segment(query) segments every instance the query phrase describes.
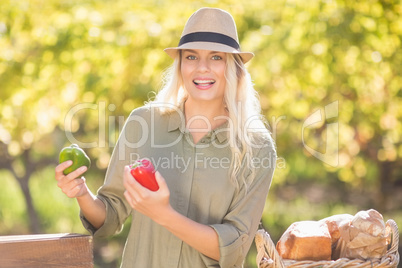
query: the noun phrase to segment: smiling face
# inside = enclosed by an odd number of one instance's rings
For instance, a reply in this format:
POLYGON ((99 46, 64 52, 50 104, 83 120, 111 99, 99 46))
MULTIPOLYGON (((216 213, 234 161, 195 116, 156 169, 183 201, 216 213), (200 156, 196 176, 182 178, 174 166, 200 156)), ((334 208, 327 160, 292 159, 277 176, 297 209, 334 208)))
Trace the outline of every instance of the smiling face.
POLYGON ((226 67, 226 53, 222 52, 216 52, 208 50, 202 50, 197 49, 193 50, 182 50, 181 69, 181 73, 186 91, 187 91, 189 100, 200 101, 216 101, 223 102, 224 93, 226 85, 225 71, 226 67))

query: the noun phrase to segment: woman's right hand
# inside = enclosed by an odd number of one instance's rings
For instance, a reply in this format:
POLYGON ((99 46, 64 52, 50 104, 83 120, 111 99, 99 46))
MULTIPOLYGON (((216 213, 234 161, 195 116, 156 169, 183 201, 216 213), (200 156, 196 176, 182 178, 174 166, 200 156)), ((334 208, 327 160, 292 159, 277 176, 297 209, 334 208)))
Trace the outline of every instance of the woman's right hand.
POLYGON ((87 169, 87 167, 83 166, 68 174, 64 176, 63 172, 66 168, 72 165, 72 160, 67 161, 62 163, 55 167, 55 178, 58 182, 57 185, 62 191, 66 195, 71 198, 81 197, 89 192, 88 188, 86 184, 85 179, 82 175, 87 169))

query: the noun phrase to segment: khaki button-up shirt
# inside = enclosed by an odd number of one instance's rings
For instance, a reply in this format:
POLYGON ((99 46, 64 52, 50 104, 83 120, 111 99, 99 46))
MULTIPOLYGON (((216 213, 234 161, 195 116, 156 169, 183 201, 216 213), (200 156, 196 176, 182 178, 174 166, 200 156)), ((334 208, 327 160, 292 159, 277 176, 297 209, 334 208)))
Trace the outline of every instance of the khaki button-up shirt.
POLYGON ((238 187, 230 180, 229 171, 232 157, 228 137, 228 126, 224 124, 205 135, 198 143, 194 144, 191 134, 186 130, 184 116, 180 109, 172 113, 162 115, 157 108, 146 106, 134 110, 127 120, 113 152, 104 183, 98 192, 98 198, 104 202, 107 216, 103 226, 96 231, 81 214, 83 225, 95 236, 108 236, 119 232, 128 217, 132 216, 131 226, 123 254, 121 267, 160 268, 242 267, 246 255, 253 241, 261 216, 274 171, 276 155, 272 142, 268 140, 266 145, 256 150, 253 160, 256 172, 254 181, 246 188, 240 178, 238 187), (189 246, 164 228, 131 208, 124 198, 123 174, 124 166, 144 157, 149 158, 166 181, 169 189, 171 206, 180 213, 197 222, 210 226, 217 232, 219 239, 220 258, 219 262, 205 256, 189 246))

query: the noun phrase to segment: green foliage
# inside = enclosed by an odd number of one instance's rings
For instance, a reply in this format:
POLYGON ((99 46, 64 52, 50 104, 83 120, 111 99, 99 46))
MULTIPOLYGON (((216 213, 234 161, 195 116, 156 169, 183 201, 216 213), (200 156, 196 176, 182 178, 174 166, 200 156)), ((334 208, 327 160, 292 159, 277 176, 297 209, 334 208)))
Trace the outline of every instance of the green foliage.
MULTIPOLYGON (((0 234, 31 233, 21 184, 29 185, 34 207, 38 214, 42 232, 84 232, 78 218, 78 208, 74 200, 70 200, 60 192, 53 177, 59 150, 70 143, 66 136, 70 134, 81 144, 95 142, 95 147, 86 150, 94 164, 86 176, 93 191, 100 186, 113 148, 124 120, 131 110, 141 105, 161 87, 161 74, 173 62, 162 50, 167 47, 176 46, 184 24, 193 11, 203 6, 212 6, 226 9, 235 17, 243 50, 255 52, 256 57, 247 65, 259 93, 263 110, 277 143, 279 159, 263 220, 264 225, 275 239, 294 221, 321 218, 334 214, 348 213, 353 214, 362 209, 374 207, 389 218, 401 219, 402 151, 402 102, 401 75, 402 5, 397 1, 309 1, 292 0, 270 1, 257 0, 227 1, 126 1, 62 1, 24 0, 2 2, 0 14, 0 180, 3 186, 0 190, 0 234), (330 134, 326 127, 331 123, 338 123, 339 135, 334 142, 339 144, 339 162, 336 166, 323 163, 306 150, 306 145, 325 154, 325 141, 330 134), (336 101, 340 105, 336 118, 321 121, 312 128, 302 130, 304 121, 317 110, 324 111, 325 106, 336 101)), ((124 234, 100 243, 96 261, 103 267, 116 265, 116 258, 110 256, 119 251, 124 239, 124 234)), ((248 265, 255 267, 251 252, 248 265)))
POLYGON ((52 233, 59 233, 57 232, 66 233, 71 232, 82 233, 86 232, 81 223, 78 216, 79 210, 76 200, 67 198, 67 196, 59 194, 62 193, 55 183, 54 174, 54 167, 49 167, 34 174, 30 182, 30 187, 32 190, 33 199, 41 220, 41 223, 46 231, 52 233))
POLYGON ((19 188, 18 184, 7 171, 1 169, 0 174, 0 182, 2 186, 0 189, 0 202, 1 206, 0 215, 0 235, 25 233, 28 232, 27 227, 24 223, 28 220, 25 212, 25 208, 23 198, 23 194, 19 188))

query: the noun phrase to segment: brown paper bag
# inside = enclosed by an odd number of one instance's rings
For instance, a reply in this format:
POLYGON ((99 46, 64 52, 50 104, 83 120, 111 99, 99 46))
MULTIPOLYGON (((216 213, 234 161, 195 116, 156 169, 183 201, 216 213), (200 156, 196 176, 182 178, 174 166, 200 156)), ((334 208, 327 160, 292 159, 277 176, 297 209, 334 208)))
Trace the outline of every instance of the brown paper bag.
POLYGON ((334 259, 343 258, 367 260, 373 258, 380 258, 386 253, 390 235, 390 231, 385 226, 382 215, 372 208, 370 210, 358 212, 353 218, 349 224, 345 224, 339 228, 341 235, 333 251, 332 258, 334 259))

